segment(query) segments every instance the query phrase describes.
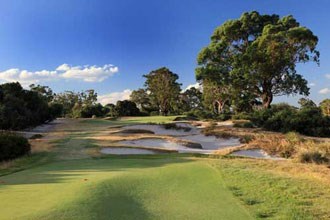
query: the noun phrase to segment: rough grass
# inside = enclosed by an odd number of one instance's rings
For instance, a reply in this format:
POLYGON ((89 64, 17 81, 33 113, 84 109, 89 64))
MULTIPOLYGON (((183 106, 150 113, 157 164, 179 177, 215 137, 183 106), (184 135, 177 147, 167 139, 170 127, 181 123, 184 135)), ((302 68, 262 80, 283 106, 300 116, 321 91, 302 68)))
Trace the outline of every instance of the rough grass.
POLYGON ((290 132, 286 134, 271 132, 264 131, 260 129, 250 128, 241 128, 233 127, 217 126, 211 125, 204 129, 203 133, 207 135, 213 135, 224 138, 229 137, 239 137, 242 143, 245 143, 247 149, 252 149, 259 148, 265 150, 268 154, 280 156, 280 157, 293 159, 300 162, 309 163, 316 163, 321 164, 330 165, 330 140, 325 138, 315 138, 303 136, 298 134, 294 132, 290 132))
MULTIPOLYGON (((107 129, 117 126, 139 123, 155 123, 170 122, 169 117, 156 117, 125 118, 120 121, 108 121, 99 119, 87 120, 70 120, 51 135, 47 137, 53 146, 45 151, 0 166, 0 219, 156 219, 319 219, 330 219, 329 205, 330 197, 330 169, 321 165, 295 163, 291 161, 270 161, 251 159, 231 159, 218 156, 212 159, 204 155, 186 155, 178 154, 117 156, 90 154, 89 151, 98 149, 98 141, 91 138, 110 133, 107 129)), ((233 128, 236 135, 249 135, 258 134, 255 129, 233 128)), ((295 141, 295 137, 288 137, 290 142, 295 141)))
POLYGON ((330 213, 329 206, 330 198, 330 179, 326 177, 322 178, 322 175, 317 174, 313 176, 311 171, 303 165, 298 166, 289 162, 260 161, 249 159, 223 159, 219 162, 212 162, 213 166, 219 169, 224 178, 227 188, 231 190, 234 195, 252 212, 255 218, 280 219, 330 219, 330 213))

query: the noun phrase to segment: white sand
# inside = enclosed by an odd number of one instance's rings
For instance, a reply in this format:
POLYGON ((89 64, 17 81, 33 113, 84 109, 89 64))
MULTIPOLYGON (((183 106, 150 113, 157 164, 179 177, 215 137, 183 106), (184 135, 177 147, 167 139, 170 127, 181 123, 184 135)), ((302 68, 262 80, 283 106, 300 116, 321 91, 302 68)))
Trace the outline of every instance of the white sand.
POLYGON ((276 160, 283 159, 281 158, 272 156, 268 154, 264 151, 261 149, 253 149, 249 150, 242 150, 234 152, 230 155, 238 156, 254 158, 271 159, 276 160))
POLYGON ((104 154, 124 155, 130 155, 135 154, 133 155, 140 154, 157 154, 153 151, 145 149, 133 148, 102 148, 100 152, 104 154))

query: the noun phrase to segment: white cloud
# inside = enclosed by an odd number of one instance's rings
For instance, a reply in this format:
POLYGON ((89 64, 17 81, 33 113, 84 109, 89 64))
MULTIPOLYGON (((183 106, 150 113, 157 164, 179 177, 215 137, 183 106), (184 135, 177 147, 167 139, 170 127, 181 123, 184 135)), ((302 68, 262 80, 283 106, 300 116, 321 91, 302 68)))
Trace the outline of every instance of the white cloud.
POLYGON ((196 84, 191 84, 186 87, 183 91, 184 92, 189 89, 193 87, 194 87, 199 90, 202 91, 202 85, 199 83, 194 83, 196 84))
POLYGON ((330 89, 328 88, 324 88, 320 90, 319 93, 322 94, 330 94, 330 89))
POLYGON ((310 83, 309 86, 312 87, 316 86, 316 84, 314 83, 310 83))
POLYGON ((325 77, 329 79, 330 79, 330 74, 326 74, 325 77))
POLYGON ((86 82, 101 82, 105 80, 107 78, 118 72, 118 67, 116 67, 112 65, 104 65, 103 67, 93 66, 88 66, 88 65, 81 67, 82 66, 77 66, 71 67, 65 64, 63 64, 56 69, 60 72, 60 76, 64 78, 71 79, 78 79, 82 80, 86 82))
POLYGON ((34 72, 26 70, 14 69, 10 69, 0 72, 0 81, 7 82, 12 82, 19 81, 23 85, 28 85, 33 83, 37 83, 56 80, 61 79, 66 79, 79 80, 87 82, 101 82, 118 72, 118 67, 108 64, 99 67, 94 65, 92 66, 87 65, 83 66, 71 66, 67 64, 63 64, 59 66, 54 70, 48 70, 34 71, 34 72))
POLYGON ((129 99, 130 95, 132 92, 132 90, 128 89, 123 90, 125 91, 119 92, 115 92, 107 94, 101 95, 98 96, 98 102, 99 102, 104 105, 111 103, 115 104, 117 101, 121 100, 125 100, 129 99))

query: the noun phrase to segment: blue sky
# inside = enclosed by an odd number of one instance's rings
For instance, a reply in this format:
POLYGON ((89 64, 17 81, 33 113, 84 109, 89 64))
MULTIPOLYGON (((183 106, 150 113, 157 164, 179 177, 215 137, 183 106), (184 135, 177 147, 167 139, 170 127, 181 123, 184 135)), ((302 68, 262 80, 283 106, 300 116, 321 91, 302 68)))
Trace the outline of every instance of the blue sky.
MULTIPOLYGON (((325 76, 330 73, 330 12, 330 1, 326 0, 311 1, 303 0, 227 0, 201 0, 197 1, 189 0, 109 0, 105 1, 97 0, 9 0, 5 1, 0 0, 0 81, 18 80, 27 85, 31 82, 37 82, 51 86, 57 92, 68 90, 78 91, 93 88, 100 94, 105 102, 129 96, 129 91, 143 86, 144 80, 142 75, 160 67, 166 66, 179 75, 183 88, 195 83, 194 70, 196 66, 196 57, 201 48, 207 45, 214 29, 228 19, 238 18, 243 12, 256 10, 262 13, 275 13, 282 16, 292 14, 301 24, 311 29, 319 38, 318 48, 321 53, 321 66, 312 63, 298 66, 298 70, 311 84, 311 98, 317 102, 330 97, 330 79, 325 76), (323 93, 318 92, 323 89, 323 93)), ((297 98, 283 97, 275 101, 286 101, 294 104, 297 98)))

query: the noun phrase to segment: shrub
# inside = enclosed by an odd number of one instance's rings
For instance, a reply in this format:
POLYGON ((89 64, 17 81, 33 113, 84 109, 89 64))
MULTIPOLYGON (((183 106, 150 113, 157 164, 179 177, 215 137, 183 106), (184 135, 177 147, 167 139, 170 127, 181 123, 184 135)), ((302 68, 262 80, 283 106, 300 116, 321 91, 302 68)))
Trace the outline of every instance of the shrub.
POLYGON ((317 107, 307 107, 299 109, 299 110, 291 106, 282 104, 280 105, 275 105, 270 109, 265 109, 258 111, 254 112, 253 116, 251 117, 251 121, 256 125, 272 131, 287 132, 293 131, 298 132, 302 134, 313 136, 328 137, 330 136, 330 119, 322 115, 321 109, 317 107))
POLYGON ((234 121, 234 123, 233 127, 242 128, 254 128, 254 126, 252 122, 248 121, 234 121))
POLYGON ((30 153, 31 149, 30 145, 27 139, 21 136, 15 135, 17 134, 6 132, 2 132, 4 133, 0 133, 0 161, 10 160, 30 153))
POLYGON ((224 113, 214 116, 214 119, 221 121, 225 121, 231 118, 231 115, 227 113, 224 113))
POLYGON ((232 119, 235 120, 250 120, 251 118, 251 114, 243 112, 242 113, 238 113, 234 115, 232 115, 232 119))
POLYGON ((307 151, 302 153, 301 153, 298 158, 299 158, 299 161, 303 163, 313 163, 320 164, 329 162, 329 160, 325 155, 320 152, 316 151, 307 151))
POLYGON ((187 116, 190 117, 192 117, 202 119, 210 119, 214 118, 214 115, 209 111, 197 109, 193 109, 195 110, 192 110, 188 112, 187 111, 187 116))
POLYGON ((159 111, 151 111, 150 114, 150 116, 159 116, 159 111))

